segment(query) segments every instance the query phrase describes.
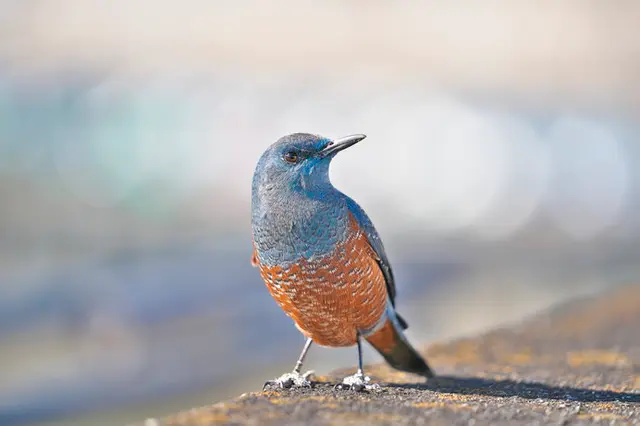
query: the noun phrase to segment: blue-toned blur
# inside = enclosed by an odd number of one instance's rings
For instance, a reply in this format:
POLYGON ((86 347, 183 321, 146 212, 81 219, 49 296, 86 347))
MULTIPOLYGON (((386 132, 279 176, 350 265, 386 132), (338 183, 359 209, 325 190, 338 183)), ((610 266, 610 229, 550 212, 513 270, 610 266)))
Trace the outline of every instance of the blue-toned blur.
MULTIPOLYGON (((292 367, 304 339, 269 295, 256 269, 251 267, 250 190, 253 167, 264 149, 286 133, 309 132, 332 138, 362 132, 369 137, 334 160, 331 171, 332 181, 366 208, 382 236, 397 278, 399 310, 411 324, 408 335, 419 347, 518 320, 559 301, 635 281, 640 273, 640 144, 640 67, 640 2, 574 2, 342 1, 336 2, 172 1, 2 0, 0 12, 0 424, 121 424, 213 402, 252 390, 292 367)), ((355 364, 354 350, 315 348, 306 363, 319 374, 355 364)), ((366 362, 380 362, 379 355, 368 349, 366 362)))

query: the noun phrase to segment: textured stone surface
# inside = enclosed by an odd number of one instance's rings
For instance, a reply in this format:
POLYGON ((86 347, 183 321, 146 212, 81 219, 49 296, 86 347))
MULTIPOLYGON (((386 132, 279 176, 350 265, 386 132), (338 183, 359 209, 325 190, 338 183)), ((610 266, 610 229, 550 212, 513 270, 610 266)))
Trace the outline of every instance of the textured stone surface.
POLYGON ((480 336, 430 346, 425 353, 439 376, 426 384, 414 376, 393 371, 384 365, 369 366, 367 373, 384 385, 381 390, 363 393, 335 390, 333 386, 344 374, 352 374, 353 370, 338 371, 327 377, 320 377, 313 389, 245 394, 234 400, 183 412, 165 419, 147 420, 147 425, 177 426, 223 424, 269 425, 350 424, 399 425, 439 424, 492 425, 527 424, 640 424, 640 285, 624 287, 606 294, 574 301, 556 307, 514 327, 495 330, 480 336))

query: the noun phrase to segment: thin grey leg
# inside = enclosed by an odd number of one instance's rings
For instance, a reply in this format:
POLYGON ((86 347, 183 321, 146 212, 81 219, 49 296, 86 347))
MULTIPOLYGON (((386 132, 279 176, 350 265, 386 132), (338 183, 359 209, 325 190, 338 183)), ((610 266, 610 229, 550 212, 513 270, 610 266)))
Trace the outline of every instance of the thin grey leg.
POLYGON ((306 342, 300 355, 298 359, 295 367, 293 371, 299 373, 300 373, 304 360, 313 342, 312 338, 307 338, 306 342))
POLYGON ((357 335, 357 341, 358 361, 358 369, 357 374, 359 375, 363 375, 363 363, 362 346, 359 332, 357 335))
POLYGON ((276 379, 268 381, 264 385, 263 390, 269 387, 274 387, 284 389, 294 387, 311 387, 312 384, 308 378, 313 374, 312 370, 303 374, 300 373, 304 360, 313 342, 311 338, 308 338, 292 372, 291 373, 287 373, 276 379))
POLYGON ((357 337, 358 365, 357 371, 354 375, 345 377, 342 382, 335 387, 341 389, 351 389, 356 391, 369 390, 375 390, 381 387, 377 384, 370 384, 370 378, 365 376, 363 372, 363 359, 361 338, 358 332, 357 337))

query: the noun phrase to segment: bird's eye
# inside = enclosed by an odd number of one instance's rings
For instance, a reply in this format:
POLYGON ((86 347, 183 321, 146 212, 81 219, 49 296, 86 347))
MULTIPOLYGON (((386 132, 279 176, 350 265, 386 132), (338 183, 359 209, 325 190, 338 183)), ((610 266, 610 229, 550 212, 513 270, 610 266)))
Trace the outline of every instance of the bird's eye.
POLYGON ((293 164, 297 163, 299 160, 299 156, 297 152, 291 151, 290 152, 286 152, 283 157, 286 162, 293 164))

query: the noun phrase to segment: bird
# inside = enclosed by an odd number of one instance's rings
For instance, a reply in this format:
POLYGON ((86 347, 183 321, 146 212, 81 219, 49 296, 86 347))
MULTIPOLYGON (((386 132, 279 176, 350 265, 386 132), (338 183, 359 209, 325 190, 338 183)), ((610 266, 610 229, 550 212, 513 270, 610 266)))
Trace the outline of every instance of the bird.
POLYGON ((265 383, 265 387, 272 386, 283 388, 312 386, 310 378, 313 372, 301 373, 302 366, 312 343, 327 347, 357 347, 358 362, 356 373, 343 379, 337 386, 341 388, 360 390, 379 388, 363 371, 362 339, 372 345, 393 368, 428 378, 434 377, 434 372, 409 342, 404 333, 408 325, 395 309, 396 286, 393 272, 380 236, 367 214, 354 200, 334 187, 329 178, 330 164, 337 154, 365 139, 366 135, 356 134, 333 140, 309 133, 293 133, 279 139, 265 150, 257 162, 252 181, 251 206, 251 225, 253 241, 252 265, 257 267, 270 294, 307 340, 292 372, 265 383))

